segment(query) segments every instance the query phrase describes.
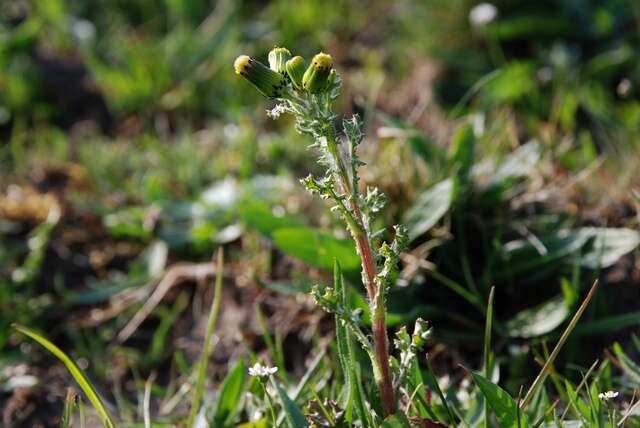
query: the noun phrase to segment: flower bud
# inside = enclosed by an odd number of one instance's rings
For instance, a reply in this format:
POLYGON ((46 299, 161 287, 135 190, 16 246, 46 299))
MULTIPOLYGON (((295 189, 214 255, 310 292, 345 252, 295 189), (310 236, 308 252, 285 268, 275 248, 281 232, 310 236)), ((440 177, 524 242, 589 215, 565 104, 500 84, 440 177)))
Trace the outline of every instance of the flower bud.
POLYGON ((235 72, 245 78, 255 86, 261 93, 270 98, 277 98, 282 96, 283 92, 287 85, 287 82, 284 76, 270 69, 263 64, 250 57, 245 55, 241 55, 235 60, 234 65, 235 72))
POLYGON ((305 73, 307 67, 306 62, 303 57, 297 56, 290 59, 286 62, 286 70, 290 79, 294 86, 298 89, 302 89, 302 85, 303 77, 305 73))
POLYGON ((428 322, 424 321, 422 318, 418 318, 415 323, 414 331, 412 337, 412 345, 415 349, 420 350, 422 349, 426 342, 430 338, 432 331, 429 327, 428 322))
POLYGON ((270 51, 268 55, 268 59, 269 65, 272 70, 277 72, 287 77, 285 63, 291 58, 291 54, 289 50, 285 48, 281 47, 276 47, 270 51))
POLYGON ((325 89, 333 65, 331 56, 324 53, 320 53, 314 56, 311 64, 306 71, 303 77, 303 88, 311 93, 317 93, 325 89))

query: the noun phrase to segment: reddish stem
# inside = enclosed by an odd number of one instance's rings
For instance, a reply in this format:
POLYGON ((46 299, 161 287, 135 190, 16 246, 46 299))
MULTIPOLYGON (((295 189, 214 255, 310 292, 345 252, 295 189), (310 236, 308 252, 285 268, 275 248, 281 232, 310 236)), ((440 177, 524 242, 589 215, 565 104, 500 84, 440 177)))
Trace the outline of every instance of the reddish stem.
MULTIPOLYGON (((381 379, 378 386, 380 392, 383 411, 385 417, 392 415, 396 412, 396 402, 390 370, 389 361, 388 340, 386 326, 386 310, 376 312, 382 315, 376 315, 372 310, 372 326, 375 352, 381 373, 381 379)), ((356 240, 362 261, 362 265, 365 272, 367 290, 370 302, 375 302, 376 291, 377 293, 375 278, 377 273, 374 258, 369 239, 364 233, 358 235, 356 240)), ((360 210, 355 202, 352 207, 359 223, 364 226, 360 210)))
MULTIPOLYGON (((354 230, 355 240, 357 244, 363 267, 368 297, 372 307, 372 323, 374 350, 381 377, 377 382, 380 393, 384 417, 390 416, 396 412, 396 402, 389 362, 389 355, 386 325, 386 308, 373 311, 376 300, 377 287, 375 279, 377 274, 376 264, 370 242, 365 230, 363 216, 357 201, 353 200, 350 204, 356 220, 359 224, 359 231, 354 230)), ((330 137, 333 144, 329 144, 329 149, 335 160, 339 169, 338 175, 342 182, 341 184, 345 192, 356 196, 357 189, 351 187, 346 169, 338 152, 335 136, 331 133, 330 137)))

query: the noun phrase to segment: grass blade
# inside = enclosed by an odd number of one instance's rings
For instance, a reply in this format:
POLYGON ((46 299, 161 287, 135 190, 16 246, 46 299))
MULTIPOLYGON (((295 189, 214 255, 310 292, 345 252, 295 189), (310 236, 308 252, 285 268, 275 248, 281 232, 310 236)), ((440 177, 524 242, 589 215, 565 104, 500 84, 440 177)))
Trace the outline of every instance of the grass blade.
POLYGON ((439 384, 430 362, 428 354, 426 360, 428 372, 432 382, 432 384, 436 391, 445 409, 448 416, 450 422, 452 426, 456 426, 456 420, 451 409, 448 404, 447 400, 442 390, 439 385, 439 384))
POLYGON ((143 404, 143 408, 144 428, 151 428, 150 402, 151 400, 151 389, 156 376, 154 371, 148 379, 145 384, 143 404))
MULTIPOLYGON (((270 358, 277 367, 285 367, 284 357, 280 351, 276 343, 272 337, 260 305, 256 305, 256 313, 259 326, 263 335, 263 338, 267 347, 270 358)), ((283 370, 280 376, 287 386, 289 383, 288 374, 283 370)))
POLYGON ((208 362, 210 354, 211 340, 216 327, 221 303, 223 278, 224 256, 222 248, 218 249, 217 262, 216 277, 214 289, 214 294, 201 357, 198 363, 198 373, 189 417, 187 427, 193 427, 197 415, 200 409, 201 402, 204 394, 204 387, 208 362))
POLYGON ((67 391, 62 419, 61 418, 60 428, 72 428, 73 424, 73 415, 74 409, 77 404, 77 395, 75 391, 70 387, 67 391))
POLYGON ((13 324, 13 328, 37 342, 60 360, 64 364, 87 397, 97 412, 103 424, 108 428, 115 428, 116 426, 97 392, 80 368, 76 365, 74 361, 59 348, 43 336, 28 328, 17 324, 13 324))
MULTIPOLYGON (((491 379, 492 365, 493 356, 491 352, 491 336, 493 320, 493 309, 495 286, 493 286, 490 291, 487 309, 484 342, 484 374, 487 379, 491 379)), ((484 415, 485 413, 484 427, 489 428, 489 405, 488 400, 484 399, 484 415)))
POLYGON ((598 281, 596 280, 592 286, 588 294, 578 309, 560 338, 558 342, 525 396, 521 404, 521 408, 524 410, 532 399, 536 391, 543 383, 547 376, 549 369, 554 362, 558 354, 571 333, 574 329, 591 300, 598 286, 598 281))

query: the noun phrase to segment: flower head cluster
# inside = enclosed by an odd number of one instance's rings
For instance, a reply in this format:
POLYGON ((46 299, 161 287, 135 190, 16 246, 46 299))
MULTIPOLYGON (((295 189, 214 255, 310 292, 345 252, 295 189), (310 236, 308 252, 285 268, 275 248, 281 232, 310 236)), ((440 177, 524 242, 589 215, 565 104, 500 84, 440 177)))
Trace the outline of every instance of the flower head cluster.
MULTIPOLYGON (((268 54, 269 67, 245 55, 238 57, 234 65, 237 74, 245 78, 267 97, 275 98, 279 101, 267 114, 274 119, 285 113, 294 116, 297 132, 311 136, 319 155, 318 162, 326 168, 323 177, 309 176, 301 181, 309 190, 334 203, 332 210, 340 214, 353 238, 362 262, 362 281, 368 295, 374 333, 372 342, 361 329, 357 313, 351 310, 348 303, 335 288, 314 287, 312 294, 322 308, 335 314, 337 320, 353 334, 371 359, 375 381, 379 388, 385 416, 393 414, 397 406, 388 355, 388 340, 386 336, 386 296, 395 276, 400 253, 406 244, 406 230, 401 226, 396 227, 393 243, 379 245, 379 232, 372 230, 372 220, 384 205, 384 196, 375 188, 361 189, 358 170, 364 163, 357 157, 357 148, 364 138, 362 120, 356 115, 342 122, 342 133, 336 129, 337 116, 333 110, 333 103, 339 95, 341 83, 340 77, 333 67, 333 60, 330 55, 321 52, 315 55, 309 64, 300 56, 292 57, 289 50, 278 46, 268 54)), ((420 324, 414 337, 408 337, 407 352, 423 345, 429 334, 426 324, 420 324)), ((267 376, 273 373, 255 365, 249 372, 254 376, 267 376)))
POLYGON ((261 93, 270 98, 290 98, 292 90, 303 93, 317 94, 327 89, 330 80, 335 73, 331 56, 322 52, 315 55, 308 67, 303 57, 299 56, 293 57, 288 49, 281 47, 275 47, 268 55, 269 67, 246 55, 239 56, 234 63, 235 72, 245 78, 257 88, 261 93))
POLYGON ((273 367, 263 366, 259 363, 255 363, 253 366, 249 368, 248 372, 250 376, 255 377, 264 378, 269 377, 274 374, 278 371, 278 367, 273 367))

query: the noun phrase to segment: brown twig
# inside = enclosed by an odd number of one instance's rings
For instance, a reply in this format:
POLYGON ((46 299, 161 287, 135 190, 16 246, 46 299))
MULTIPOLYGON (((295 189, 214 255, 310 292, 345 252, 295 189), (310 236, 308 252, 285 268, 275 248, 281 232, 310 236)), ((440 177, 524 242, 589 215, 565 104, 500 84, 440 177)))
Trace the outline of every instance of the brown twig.
POLYGON ((166 273, 155 289, 151 296, 147 299, 142 307, 119 333, 117 337, 118 343, 122 343, 129 339, 142 322, 148 317, 162 300, 166 294, 173 286, 189 280, 198 279, 203 280, 216 274, 216 266, 211 262, 206 263, 194 264, 177 264, 168 269, 166 273))

